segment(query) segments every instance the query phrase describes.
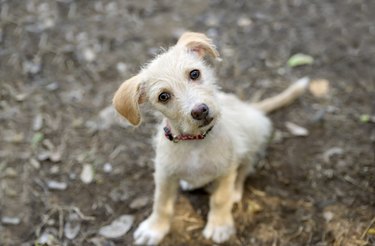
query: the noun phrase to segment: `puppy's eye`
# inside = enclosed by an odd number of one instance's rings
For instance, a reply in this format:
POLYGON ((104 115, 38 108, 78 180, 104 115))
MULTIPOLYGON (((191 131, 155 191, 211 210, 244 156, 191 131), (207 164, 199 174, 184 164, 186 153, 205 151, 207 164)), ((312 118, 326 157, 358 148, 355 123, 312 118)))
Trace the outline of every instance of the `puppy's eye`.
POLYGON ((190 74, 190 79, 195 80, 197 80, 198 79, 200 75, 200 71, 196 69, 195 69, 191 71, 190 74))
POLYGON ((170 93, 164 92, 162 92, 159 96, 159 101, 164 103, 168 101, 169 100, 171 96, 170 93))

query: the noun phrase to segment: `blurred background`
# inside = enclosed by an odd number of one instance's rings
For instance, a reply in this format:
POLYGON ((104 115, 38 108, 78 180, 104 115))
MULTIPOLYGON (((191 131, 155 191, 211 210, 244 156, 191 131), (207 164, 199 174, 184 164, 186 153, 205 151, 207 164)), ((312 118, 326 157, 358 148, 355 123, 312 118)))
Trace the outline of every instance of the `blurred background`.
MULTIPOLYGON (((375 2, 370 0, 309 1, 305 0, 198 1, 166 0, 157 1, 85 0, 0 0, 0 245, 131 245, 134 228, 151 212, 153 191, 152 168, 153 151, 151 140, 157 120, 146 106, 143 125, 135 129, 116 119, 111 104, 112 95, 122 82, 133 75, 163 47, 171 46, 185 30, 204 32, 214 40, 223 59, 216 67, 220 85, 224 91, 233 93, 245 100, 256 100, 278 93, 298 78, 307 76, 312 80, 308 93, 292 105, 271 115, 275 129, 274 138, 256 174, 247 180, 244 201, 233 209, 238 233, 227 245, 371 245, 375 243, 375 126, 375 2)), ((207 194, 198 191, 179 195, 172 230, 162 245, 212 245, 201 235, 208 209, 207 194)))

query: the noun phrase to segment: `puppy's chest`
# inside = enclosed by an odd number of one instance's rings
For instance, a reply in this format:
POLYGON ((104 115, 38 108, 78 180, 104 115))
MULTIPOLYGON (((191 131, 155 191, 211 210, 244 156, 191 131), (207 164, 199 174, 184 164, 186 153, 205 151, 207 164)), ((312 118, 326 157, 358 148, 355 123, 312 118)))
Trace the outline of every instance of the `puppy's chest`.
POLYGON ((175 162, 171 171, 179 178, 184 180, 195 186, 200 186, 208 183, 212 181, 218 177, 226 173, 230 168, 232 163, 230 152, 214 153, 214 150, 194 148, 189 148, 187 149, 176 152, 174 153, 178 155, 173 158, 175 162))

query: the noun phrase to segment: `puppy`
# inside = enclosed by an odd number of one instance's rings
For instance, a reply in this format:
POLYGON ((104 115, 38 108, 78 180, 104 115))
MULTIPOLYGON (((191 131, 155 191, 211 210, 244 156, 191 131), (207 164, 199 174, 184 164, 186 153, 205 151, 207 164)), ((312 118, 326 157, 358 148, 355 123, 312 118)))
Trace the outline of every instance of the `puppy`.
POLYGON ((206 225, 203 231, 204 237, 218 243, 228 240, 235 232, 235 226, 231 212, 233 204, 241 200, 246 177, 252 169, 257 157, 264 149, 271 134, 271 122, 264 114, 290 103, 304 92, 308 82, 306 79, 294 84, 281 94, 253 105, 243 102, 234 96, 221 92, 216 84, 216 80, 213 69, 208 65, 205 58, 210 57, 216 59, 219 55, 211 40, 203 34, 190 32, 182 35, 176 45, 159 55, 147 65, 136 75, 123 83, 115 93, 113 103, 117 111, 133 125, 137 126, 141 123, 140 104, 147 102, 164 116, 155 139, 156 156, 154 177, 156 188, 152 215, 142 222, 134 234, 135 244, 157 245, 169 232, 179 183, 185 188, 193 189, 210 185, 210 209, 206 225))

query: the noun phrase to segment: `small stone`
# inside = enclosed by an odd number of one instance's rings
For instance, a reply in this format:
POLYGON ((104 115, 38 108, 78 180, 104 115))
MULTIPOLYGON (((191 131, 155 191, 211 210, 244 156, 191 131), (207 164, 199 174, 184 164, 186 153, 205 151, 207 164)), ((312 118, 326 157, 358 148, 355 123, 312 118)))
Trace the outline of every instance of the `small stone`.
POLYGON ((5 225, 16 225, 20 224, 21 221, 20 218, 16 217, 11 217, 5 216, 1 218, 1 223, 5 225))
POLYGON ((99 231, 99 235, 100 235, 106 238, 111 238, 113 239, 121 237, 127 233, 130 229, 134 221, 134 216, 130 215, 122 215, 111 223, 112 224, 102 227, 99 231))
POLYGON ((5 136, 4 140, 11 143, 20 143, 24 141, 24 134, 21 132, 18 133, 10 134, 7 136, 5 136))
POLYGON ((289 132, 295 136, 307 136, 309 133, 310 132, 306 129, 294 123, 290 122, 286 122, 285 125, 289 132))
POLYGON ((39 114, 35 116, 33 122, 32 129, 33 131, 37 131, 41 130, 41 129, 43 125, 43 119, 42 114, 39 114))
POLYGON ((71 126, 72 124, 72 127, 77 128, 82 127, 84 122, 83 118, 77 118, 73 119, 71 126))
POLYGON ((247 212, 252 214, 261 212, 263 209, 263 207, 258 203, 254 201, 250 200, 247 203, 248 207, 247 208, 247 212))
POLYGON ((81 221, 79 217, 76 213, 70 213, 68 217, 64 227, 64 233, 65 237, 71 240, 77 237, 81 227, 81 221))
POLYGON ((121 74, 125 74, 127 72, 128 66, 124 63, 120 62, 118 63, 117 63, 116 67, 117 71, 121 74))
POLYGON ((95 52, 91 49, 89 48, 85 48, 83 51, 83 56, 86 61, 91 62, 95 60, 96 56, 95 52))
POLYGON ((37 169, 40 169, 40 162, 34 158, 32 158, 30 159, 30 163, 35 169, 39 170, 37 169))
POLYGON ((86 184, 88 184, 92 182, 94 178, 94 171, 92 165, 88 164, 84 164, 80 177, 81 181, 86 184))
POLYGON ((106 173, 108 173, 112 172, 113 168, 111 164, 112 163, 105 163, 103 167, 103 171, 106 173))
POLYGON ((323 97, 328 95, 329 91, 329 81, 324 79, 321 79, 317 80, 312 80, 309 85, 309 91, 316 97, 323 97))
POLYGON ((11 178, 17 177, 17 171, 13 168, 9 167, 5 169, 4 173, 4 177, 11 178))
POLYGON ((50 155, 50 152, 48 151, 43 151, 39 153, 38 154, 37 159, 40 161, 44 161, 48 159, 50 155))
POLYGON ((53 234, 46 231, 44 232, 43 232, 41 236, 37 239, 38 244, 45 245, 58 245, 54 243, 58 242, 57 241, 56 237, 53 234))
POLYGON ((21 102, 25 100, 27 98, 28 94, 24 93, 20 93, 20 94, 15 95, 15 99, 19 102, 21 102))
POLYGON ((50 153, 49 158, 52 162, 60 162, 61 160, 62 154, 60 150, 61 149, 58 149, 50 153))
POLYGON ((48 188, 52 190, 65 190, 67 188, 67 184, 65 182, 61 182, 52 180, 49 180, 47 183, 48 188))
POLYGON ((46 89, 49 91, 54 91, 58 89, 59 87, 59 83, 57 82, 53 82, 51 83, 47 85, 46 84, 46 89))
POLYGON ((138 209, 147 205, 149 201, 149 197, 147 196, 142 196, 140 197, 139 197, 135 199, 130 203, 129 207, 133 209, 138 209))
POLYGON ((246 17, 240 17, 237 21, 237 25, 241 27, 247 27, 251 25, 252 23, 251 19, 250 19, 246 17))
POLYGON ((23 72, 26 74, 36 74, 40 72, 42 67, 41 66, 40 59, 36 59, 32 60, 24 61, 22 65, 23 65, 23 72))
POLYGON ((334 215, 332 212, 328 211, 327 211, 323 213, 323 216, 326 221, 329 222, 333 219, 334 215))
POLYGON ((50 174, 55 174, 59 173, 60 169, 61 168, 57 165, 53 165, 50 169, 50 174))
POLYGON ((5 194, 10 197, 18 197, 16 196, 20 194, 18 193, 17 192, 17 191, 9 187, 5 189, 5 194))
POLYGON ((325 176, 330 179, 333 178, 334 174, 334 170, 332 169, 327 169, 323 171, 324 176, 325 176))

